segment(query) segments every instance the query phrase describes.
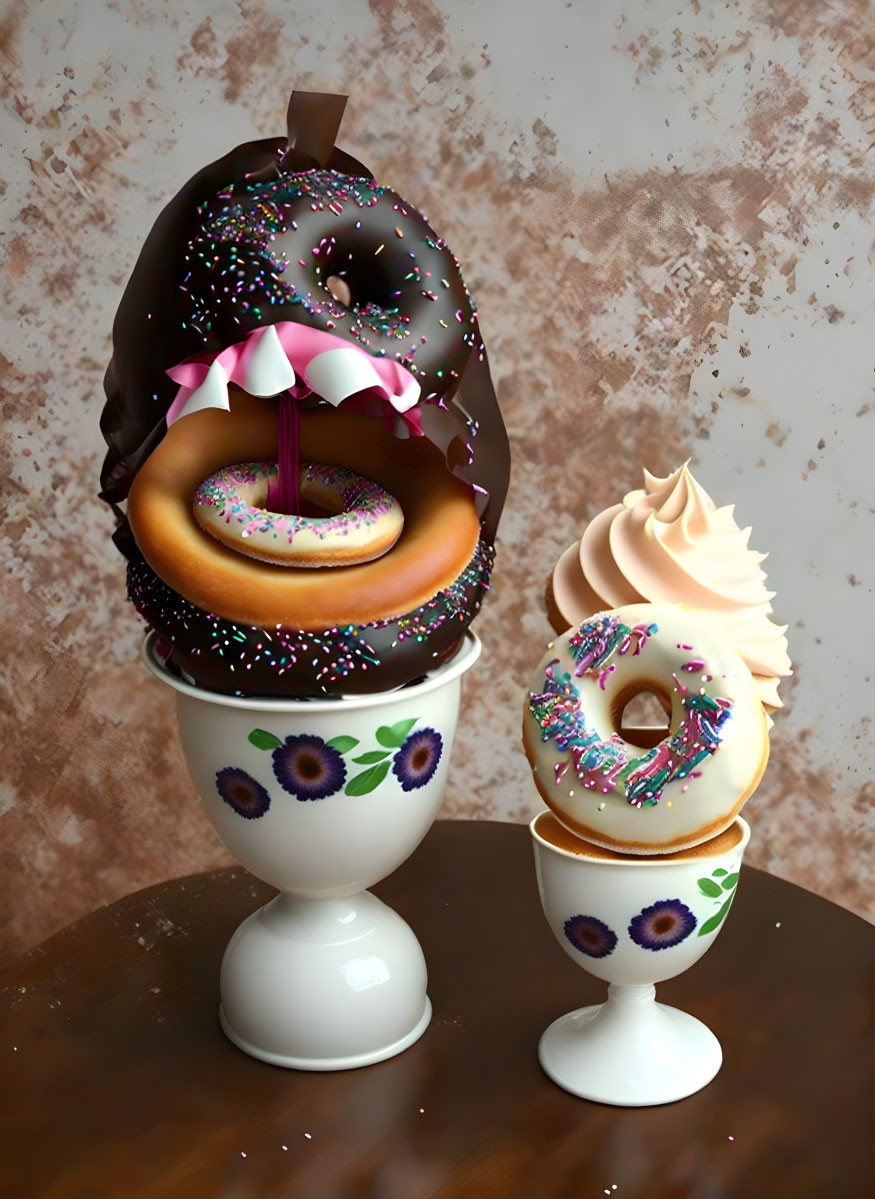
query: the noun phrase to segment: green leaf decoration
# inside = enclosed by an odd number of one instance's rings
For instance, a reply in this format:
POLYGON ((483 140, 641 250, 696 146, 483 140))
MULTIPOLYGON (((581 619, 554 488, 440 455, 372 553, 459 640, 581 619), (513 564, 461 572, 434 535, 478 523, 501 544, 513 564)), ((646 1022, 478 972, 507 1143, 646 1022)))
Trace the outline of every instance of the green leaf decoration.
POLYGON ((403 744, 408 734, 419 718, 415 717, 397 722, 391 726, 381 726, 376 733, 376 738, 379 744, 389 749, 400 748, 403 744))
POLYGON ((389 750, 373 750, 365 753, 353 759, 356 764, 372 764, 381 761, 389 756, 389 750))
POLYGON ((326 742, 327 745, 333 748, 341 754, 345 754, 359 744, 359 740, 351 736, 340 735, 326 742))
POLYGON ((709 878, 702 878, 698 880, 699 889, 704 895, 713 898, 720 897, 722 893, 720 884, 709 878))
POLYGON ((720 877, 727 874, 727 871, 723 868, 716 868, 712 873, 712 877, 720 877))
POLYGON ((727 891, 732 890, 737 884, 739 878, 739 874, 737 871, 736 873, 730 874, 722 880, 722 888, 727 891))
POLYGON ((283 743, 280 739, 273 734, 263 729, 256 729, 249 733, 248 739, 255 747, 261 750, 271 750, 280 747, 283 743))
POLYGON ((384 760, 352 778, 345 788, 345 793, 350 796, 362 796, 374 790, 384 779, 389 769, 389 762, 384 760))
POLYGON ((734 897, 734 893, 724 900, 719 910, 700 926, 698 932, 698 936, 706 935, 718 928, 725 917, 732 903, 734 897))

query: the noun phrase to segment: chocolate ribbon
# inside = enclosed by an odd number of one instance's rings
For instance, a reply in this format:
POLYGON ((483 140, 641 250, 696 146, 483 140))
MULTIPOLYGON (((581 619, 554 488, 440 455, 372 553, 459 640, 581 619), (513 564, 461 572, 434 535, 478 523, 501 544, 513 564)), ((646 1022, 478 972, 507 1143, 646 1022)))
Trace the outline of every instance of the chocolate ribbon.
POLYGON ((336 140, 347 102, 347 95, 306 92, 294 90, 291 95, 287 111, 287 144, 285 152, 280 160, 280 168, 291 171, 321 167, 362 178, 373 178, 372 173, 359 161, 336 146, 336 140))
POLYGON ((347 96, 298 91, 294 90, 291 95, 287 111, 287 127, 288 149, 282 163, 293 152, 306 154, 320 167, 326 167, 334 147, 347 102, 347 96))

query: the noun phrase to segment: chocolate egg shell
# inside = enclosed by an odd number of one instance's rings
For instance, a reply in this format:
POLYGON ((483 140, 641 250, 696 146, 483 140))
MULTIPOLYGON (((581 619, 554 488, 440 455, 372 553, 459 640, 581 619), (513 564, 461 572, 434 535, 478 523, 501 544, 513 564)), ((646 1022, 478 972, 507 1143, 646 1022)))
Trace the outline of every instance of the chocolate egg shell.
MULTIPOLYGON (((170 649, 170 665, 208 688, 229 694, 298 696, 378 691, 398 687, 428 672, 452 653, 479 608, 492 569, 494 538, 509 483, 509 448, 474 310, 453 254, 417 210, 393 190, 376 183, 368 168, 334 144, 345 98, 295 92, 289 105, 287 137, 248 142, 201 169, 160 214, 139 255, 116 316, 101 426, 108 448, 101 475, 102 495, 119 517, 113 541, 129 560, 128 590, 137 608, 170 649), (417 427, 438 450, 448 472, 464 483, 474 528, 467 549, 446 579, 403 596, 390 612, 357 616, 364 624, 301 629, 290 612, 281 614, 286 624, 261 627, 233 623, 232 614, 207 613, 177 591, 144 558, 123 509, 135 478, 168 433, 167 418, 180 386, 167 373, 184 363, 207 363, 264 327, 291 323, 315 329, 372 357, 393 357, 419 385, 417 427), (475 555, 455 577, 476 540, 475 555)), ((328 406, 312 392, 302 406, 328 406)))
MULTIPOLYGON (((113 355, 103 382, 107 398, 100 424, 108 449, 101 474, 102 498, 115 505, 123 501, 139 468, 166 432, 165 416, 178 390, 166 371, 197 354, 213 355, 262 326, 290 320, 324 328, 375 355, 386 351, 373 330, 396 290, 428 321, 427 332, 398 337, 398 354, 420 373, 424 433, 444 451, 450 469, 475 489, 486 538, 492 542, 509 482, 509 449, 475 315, 452 253, 411 206, 388 189, 378 189, 366 167, 334 145, 321 163, 299 145, 310 144, 299 136, 297 146, 282 138, 248 142, 200 170, 163 210, 144 244, 122 298, 113 326, 113 355), (354 308, 372 310, 357 322, 325 287, 307 292, 306 279, 314 279, 317 264, 323 284, 347 270, 354 308), (365 203, 348 202, 340 215, 326 211, 338 179, 331 172, 340 172, 365 203), (320 245, 322 229, 336 229, 334 246, 320 245), (235 222, 243 222, 252 234, 235 241, 235 222), (381 204, 370 205, 365 197, 378 191, 381 204), (303 207, 284 202, 304 197, 303 207), (267 216, 257 205, 267 197, 267 216)), ((315 97, 324 105, 335 97, 315 97)))

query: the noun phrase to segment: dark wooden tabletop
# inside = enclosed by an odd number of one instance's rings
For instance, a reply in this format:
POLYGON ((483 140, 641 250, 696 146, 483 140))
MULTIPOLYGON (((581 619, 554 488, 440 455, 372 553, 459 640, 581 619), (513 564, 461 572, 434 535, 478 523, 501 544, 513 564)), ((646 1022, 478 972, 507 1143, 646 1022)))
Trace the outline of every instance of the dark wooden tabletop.
POLYGON ((724 1045, 724 1068, 704 1091, 671 1106, 623 1110, 576 1099, 557 1088, 541 1073, 536 1056, 538 1037, 553 1017, 604 997, 603 985, 575 966, 554 941, 539 909, 528 830, 520 825, 437 823, 413 858, 375 890, 410 922, 426 951, 435 1019, 421 1040, 399 1057, 368 1068, 334 1074, 301 1074, 253 1061, 226 1041, 218 1025, 218 971, 225 944, 239 921, 272 892, 240 869, 227 869, 161 884, 96 912, 30 952, 2 977, 0 1194, 10 1197, 312 1197, 538 1199, 594 1197, 853 1197, 875 1195, 872 1115, 875 928, 806 891, 745 867, 732 913, 716 944, 690 972, 658 987, 658 997, 704 1019, 724 1045))

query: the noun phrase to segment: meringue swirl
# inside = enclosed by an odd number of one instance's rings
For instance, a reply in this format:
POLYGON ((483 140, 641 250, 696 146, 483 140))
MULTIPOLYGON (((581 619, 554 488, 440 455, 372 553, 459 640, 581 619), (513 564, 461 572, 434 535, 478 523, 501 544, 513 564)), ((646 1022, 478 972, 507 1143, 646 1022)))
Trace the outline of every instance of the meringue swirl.
POLYGON ((773 709, 782 706, 777 690, 779 679, 791 674, 785 627, 771 621, 773 591, 768 591, 762 563, 766 556, 748 547, 751 528, 741 529, 734 519, 734 505, 718 508, 685 465, 663 480, 644 470, 645 489, 629 492, 622 501, 599 514, 589 523, 580 539, 564 553, 557 564, 552 579, 553 599, 559 615, 568 628, 604 609, 642 602, 682 603, 710 617, 747 664, 755 678, 762 702, 773 709))

